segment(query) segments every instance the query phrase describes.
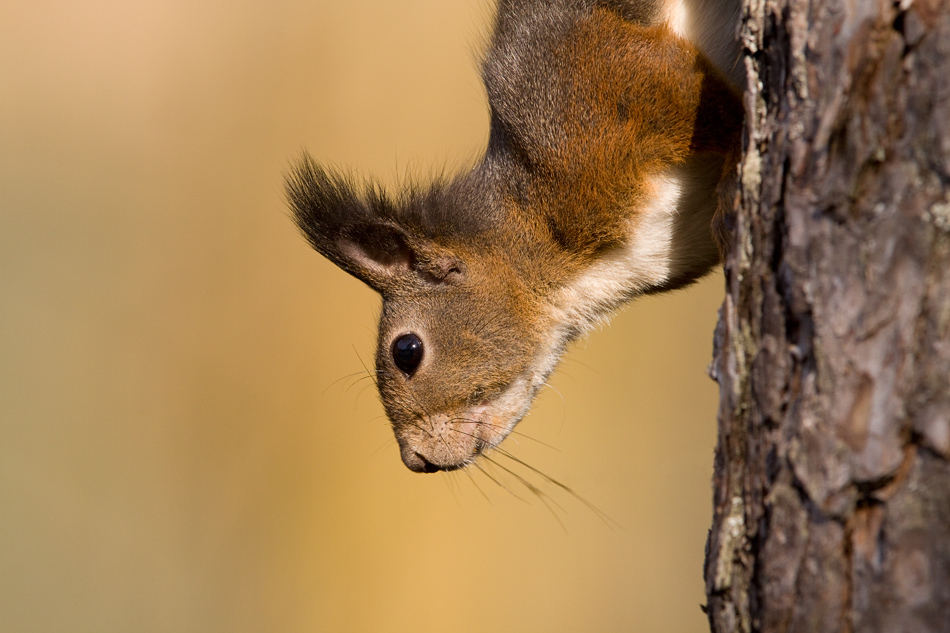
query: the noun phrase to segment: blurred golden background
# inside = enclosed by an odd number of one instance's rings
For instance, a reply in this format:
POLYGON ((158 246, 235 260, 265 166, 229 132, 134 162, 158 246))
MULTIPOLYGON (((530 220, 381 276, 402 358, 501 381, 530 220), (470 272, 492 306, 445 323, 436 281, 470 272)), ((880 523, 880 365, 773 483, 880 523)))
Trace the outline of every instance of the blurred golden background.
POLYGON ((543 499, 497 468, 498 486, 480 472, 414 475, 403 466, 372 386, 358 375, 372 361, 377 300, 372 292, 316 255, 295 232, 282 201, 282 174, 305 147, 318 159, 395 182, 400 176, 464 167, 478 156, 487 138, 487 112, 475 62, 492 11, 488 0, 219 1, 12 0, 0 12, 0 466, 0 630, 5 632, 430 631, 480 632, 703 631, 702 557, 708 523, 717 391, 705 374, 722 283, 718 275, 684 292, 639 301, 572 350, 520 431, 545 444, 513 436, 504 447, 576 491, 623 526, 610 527, 579 501, 524 467, 518 474, 550 496, 543 499))

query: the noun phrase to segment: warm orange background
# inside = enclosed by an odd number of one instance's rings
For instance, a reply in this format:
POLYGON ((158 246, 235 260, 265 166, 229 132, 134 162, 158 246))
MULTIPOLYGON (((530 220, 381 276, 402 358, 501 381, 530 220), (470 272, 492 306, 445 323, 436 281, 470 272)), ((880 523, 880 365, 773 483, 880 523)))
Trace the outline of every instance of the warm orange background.
POLYGON ((479 154, 487 136, 487 113, 472 54, 482 46, 489 7, 485 0, 197 2, 177 0, 55 2, 12 0, 0 10, 0 628, 4 632, 483 632, 703 631, 701 565, 709 516, 716 387, 705 375, 721 288, 718 275, 683 293, 641 300, 572 350, 546 391, 519 430, 553 447, 509 438, 505 448, 581 493, 624 527, 612 530, 577 500, 522 467, 519 473, 550 496, 552 511, 513 477, 494 471, 522 501, 478 472, 423 476, 404 469, 373 389, 351 377, 372 361, 377 298, 309 250, 286 218, 281 175, 304 146, 319 159, 383 177, 462 167, 479 154))

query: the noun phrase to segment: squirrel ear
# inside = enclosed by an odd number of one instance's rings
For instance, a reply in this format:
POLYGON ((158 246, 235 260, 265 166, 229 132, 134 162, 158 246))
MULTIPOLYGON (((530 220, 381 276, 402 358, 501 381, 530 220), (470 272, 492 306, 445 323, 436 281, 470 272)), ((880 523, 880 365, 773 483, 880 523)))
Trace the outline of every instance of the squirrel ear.
POLYGON ((408 274, 413 265, 414 257, 407 231, 388 218, 391 206, 379 190, 369 184, 359 190, 346 178, 328 171, 316 164, 308 154, 304 155, 286 179, 286 195, 297 226, 313 248, 325 256, 341 268, 357 277, 378 291, 383 292, 395 285, 408 274))
POLYGON ((415 258, 406 234, 396 226, 381 221, 381 223, 355 225, 342 232, 336 239, 336 250, 333 255, 316 248, 343 269, 359 278, 379 292, 383 292, 406 277, 411 270, 415 258))

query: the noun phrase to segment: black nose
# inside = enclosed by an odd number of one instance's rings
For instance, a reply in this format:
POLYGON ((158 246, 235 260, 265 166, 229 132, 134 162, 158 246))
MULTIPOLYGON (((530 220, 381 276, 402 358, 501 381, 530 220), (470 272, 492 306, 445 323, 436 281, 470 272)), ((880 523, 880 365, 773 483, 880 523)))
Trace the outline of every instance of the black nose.
POLYGON ((420 460, 421 464, 420 472, 431 473, 440 471, 441 469, 439 466, 428 461, 425 457, 418 453, 415 453, 416 457, 420 460))

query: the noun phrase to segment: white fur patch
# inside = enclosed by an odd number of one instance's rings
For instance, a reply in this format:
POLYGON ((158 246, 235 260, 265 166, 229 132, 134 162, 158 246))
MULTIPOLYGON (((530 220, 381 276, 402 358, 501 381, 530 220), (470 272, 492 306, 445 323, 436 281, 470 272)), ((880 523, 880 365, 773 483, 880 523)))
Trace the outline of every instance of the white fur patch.
POLYGON ((493 424, 509 428, 526 412, 532 396, 544 383, 570 339, 608 317, 611 312, 633 296, 669 282, 696 266, 695 257, 705 258, 718 256, 710 233, 709 224, 717 202, 714 186, 721 171, 721 163, 700 157, 670 171, 653 177, 647 182, 648 202, 636 209, 618 210, 618 214, 628 217, 625 240, 622 245, 604 255, 576 277, 561 287, 548 302, 549 333, 545 349, 539 351, 526 375, 519 378, 491 407, 493 424))
POLYGON ((684 189, 681 175, 667 175, 654 178, 652 183, 653 195, 649 203, 628 221, 626 244, 605 255, 581 275, 562 288, 553 300, 553 319, 569 330, 583 330, 630 297, 669 280, 673 271, 673 227, 684 189))
POLYGON ((673 0, 667 3, 666 10, 668 24, 671 30, 679 36, 684 38, 689 39, 688 28, 688 9, 684 0, 673 0))

